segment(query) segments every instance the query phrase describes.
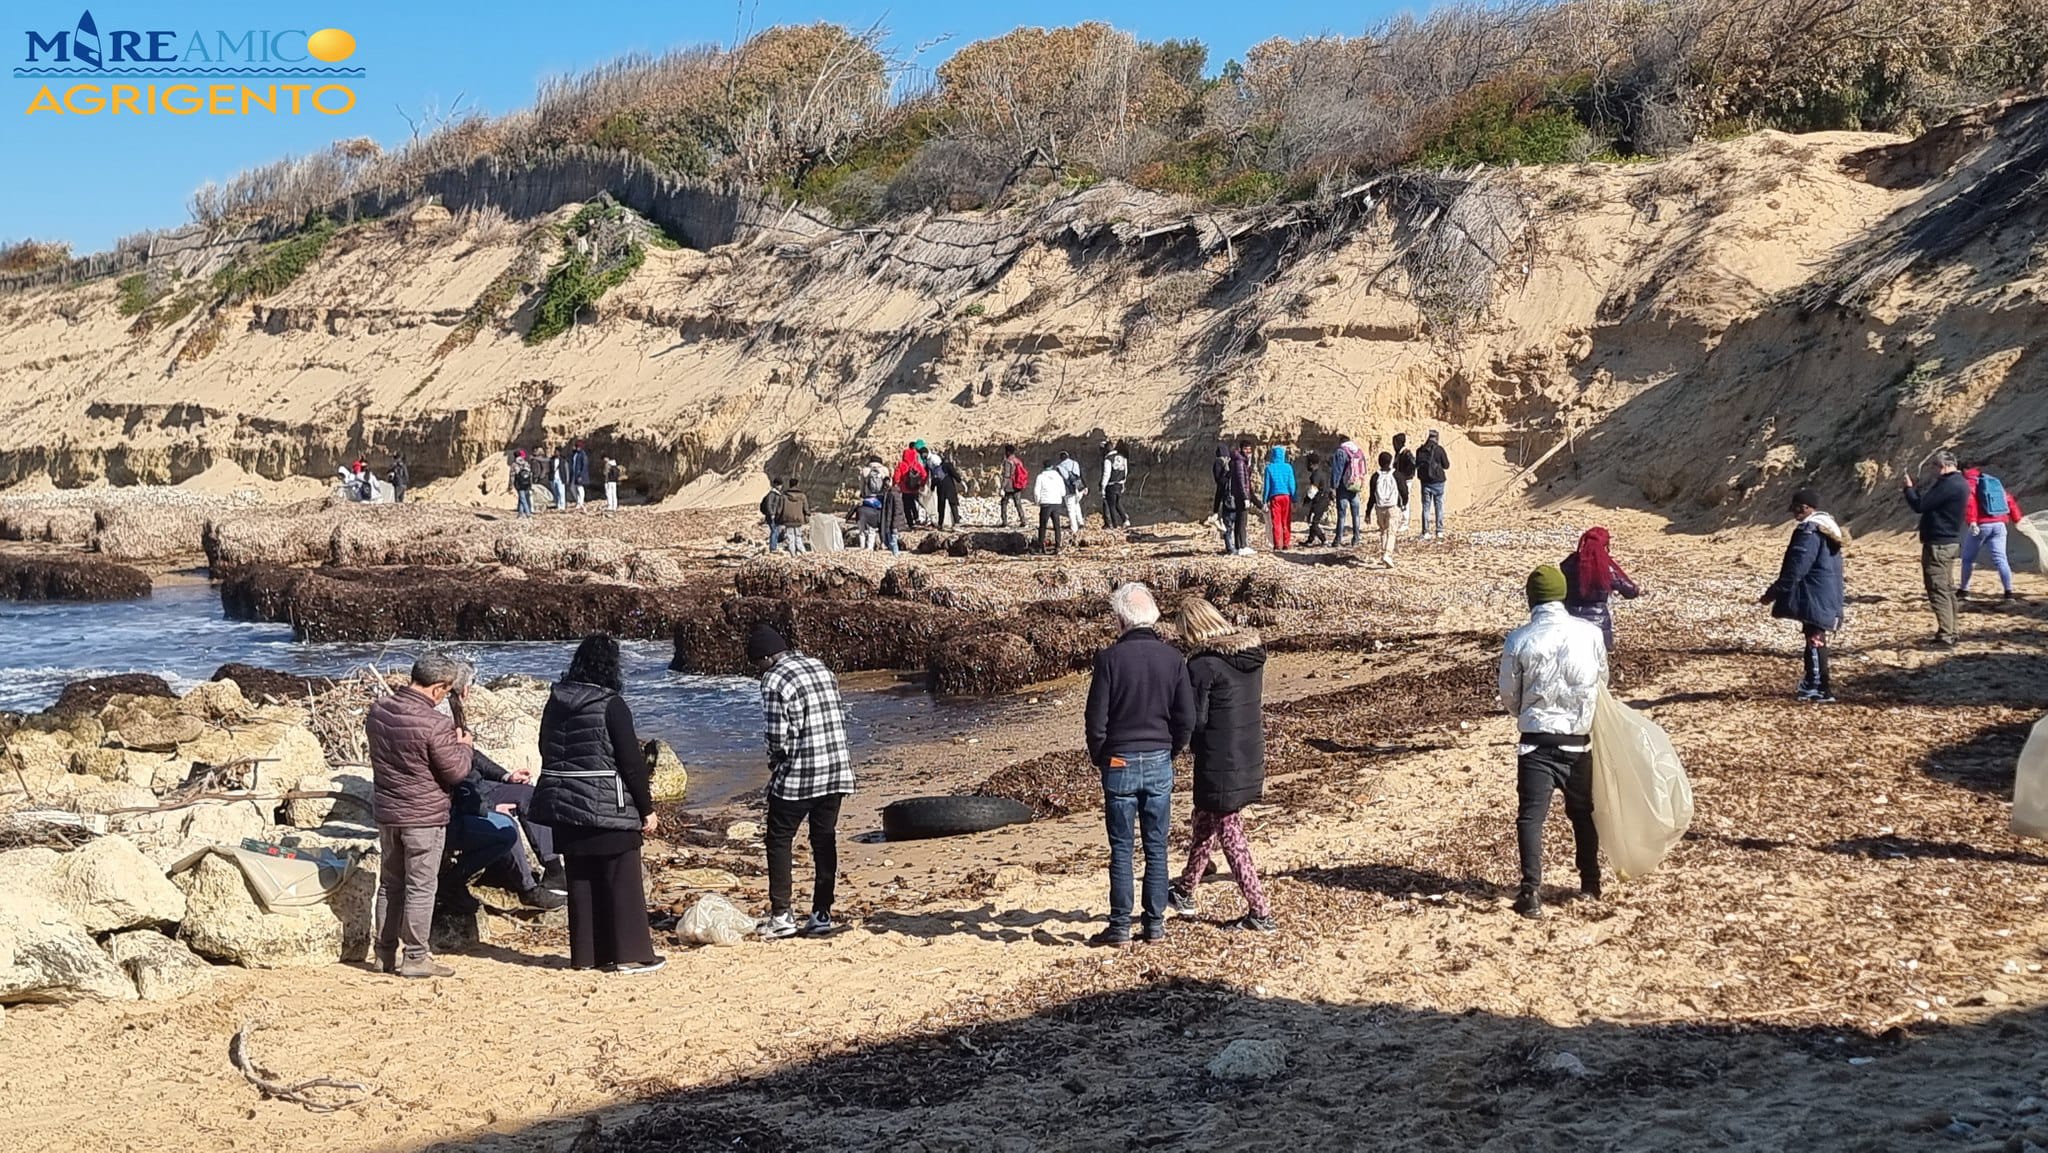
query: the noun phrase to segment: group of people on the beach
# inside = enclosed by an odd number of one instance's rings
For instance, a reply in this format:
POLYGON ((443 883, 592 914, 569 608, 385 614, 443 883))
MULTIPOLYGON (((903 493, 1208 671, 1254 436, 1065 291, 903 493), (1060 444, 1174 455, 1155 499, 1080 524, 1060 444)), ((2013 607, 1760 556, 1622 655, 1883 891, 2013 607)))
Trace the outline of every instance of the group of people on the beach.
MULTIPOLYGON (((453 973, 431 954, 432 923, 436 913, 472 913, 480 906, 469 885, 489 872, 534 908, 567 908, 571 968, 629 975, 657 972, 665 961, 653 947, 640 857, 644 839, 661 828, 651 789, 658 746, 640 739, 623 692, 620 646, 609 636, 593 635, 580 642, 563 677, 552 688, 540 720, 540 773, 505 769, 477 749, 463 711, 475 668, 452 654, 430 651, 415 660, 407 686, 374 702, 365 721, 381 856, 375 908, 374 962, 379 971, 417 979, 453 973)), ((855 785, 843 703, 836 677, 817 659, 794 651, 772 626, 760 625, 748 636, 747 658, 759 678, 768 770, 765 842, 771 900, 755 931, 765 939, 833 933, 839 810, 855 785), (793 837, 807 825, 815 873, 810 914, 799 921, 793 910, 793 837)))
MULTIPOLYGON (((660 827, 649 789, 651 766, 622 695, 618 643, 599 635, 584 640, 542 712, 540 776, 504 770, 476 752, 460 707, 474 670, 446 654, 426 653, 412 667, 412 685, 373 704, 367 724, 383 859, 377 901, 376 963, 408 978, 446 974, 428 949, 433 909, 474 907, 467 885, 487 868, 504 867, 529 904, 569 908, 571 967, 636 975, 661 968, 648 928, 640 862, 641 839, 660 827), (539 866, 520 847, 519 824, 539 866)), ((1083 722, 1087 757, 1101 776, 1110 859, 1109 919, 1089 943, 1110 948, 1164 941, 1166 912, 1194 913, 1211 854, 1222 852, 1246 906, 1225 930, 1268 933, 1278 926, 1260 881, 1243 813, 1264 796, 1263 641, 1199 596, 1180 600, 1175 643, 1160 631, 1161 608, 1148 586, 1130 582, 1110 596, 1119 638, 1096 656, 1083 722), (1175 763, 1191 753, 1194 809, 1188 858, 1177 876, 1168 871, 1167 844, 1175 763), (1145 858, 1143 893, 1136 892, 1135 858, 1145 858)), ((1615 637, 1611 600, 1643 591, 1613 555, 1611 533, 1596 525, 1560 563, 1538 566, 1523 582, 1529 619, 1504 638, 1497 682, 1500 707, 1516 718, 1518 885, 1511 909, 1527 918, 1543 915, 1542 826, 1560 792, 1573 835, 1580 897, 1598 900, 1603 884, 1594 815, 1590 736, 1615 637)), ((797 652, 765 624, 750 633, 746 658, 759 676, 769 771, 766 841, 770 902, 755 931, 767 939, 833 933, 839 810, 855 785, 838 681, 820 660, 797 652), (809 916, 797 918, 793 897, 793 840, 807 824, 815 872, 809 916)), ((1905 477, 1904 498, 1919 513, 1925 585, 1937 619, 1936 645, 1956 644, 1955 602, 1986 555, 2013 597, 2004 530, 2024 524, 2017 499, 1989 472, 1942 451, 1926 488, 1905 477), (1963 558, 1962 591, 1950 567, 1963 558)), ((1794 526, 1778 576, 1759 598, 1776 617, 1799 625, 1805 641, 1800 700, 1834 702, 1828 638, 1844 624, 1844 553, 1850 538, 1813 488, 1800 488, 1788 503, 1794 526)), ((919 468, 925 488, 945 458, 916 444, 874 486, 908 516, 903 474, 919 468)), ((1284 449, 1273 451, 1257 492, 1275 519, 1285 521, 1291 504, 1284 449)), ((1383 533, 1407 501, 1391 451, 1376 470, 1393 480, 1366 505, 1383 533)), ((1250 443, 1225 453, 1231 513, 1242 511, 1250 443)), ((1073 493, 1056 458, 1038 504, 1066 516, 1073 493)), ((1416 480, 1448 470, 1434 433, 1417 454, 1416 480)), ((1329 476, 1359 526, 1356 489, 1311 464, 1313 503, 1329 476)), ((1425 514, 1442 533, 1440 480, 1425 481, 1425 514)), ((783 502, 805 512, 801 491, 779 486, 783 502)))
POLYGON ((1451 463, 1437 430, 1429 431, 1421 448, 1410 450, 1406 433, 1393 434, 1390 447, 1373 458, 1349 434, 1340 434, 1332 452, 1308 451, 1297 470, 1285 445, 1270 446, 1263 467, 1257 463, 1257 443, 1249 439, 1218 447, 1212 474, 1215 488, 1210 521, 1222 534, 1225 554, 1252 555, 1249 520, 1264 515, 1275 551, 1293 548, 1293 525, 1298 501, 1309 531, 1303 547, 1344 546, 1347 517, 1351 527, 1350 546, 1359 547, 1368 516, 1374 526, 1383 566, 1393 568, 1396 540, 1410 525, 1411 498, 1419 484, 1421 510, 1419 539, 1440 541, 1445 537, 1444 500, 1451 463), (1325 539, 1324 521, 1335 508, 1333 534, 1325 539))
POLYGON ((592 456, 582 439, 553 448, 515 449, 509 467, 509 486, 514 493, 516 515, 523 519, 534 516, 533 492, 537 487, 550 498, 552 511, 559 512, 586 511, 586 494, 594 475, 602 480, 605 512, 618 511, 618 487, 624 475, 616 460, 608 456, 602 458, 600 468, 593 474, 592 456))
MULTIPOLYGON (((1309 528, 1301 547, 1344 546, 1348 516, 1351 547, 1360 546, 1368 517, 1375 527, 1382 564, 1392 568, 1396 539, 1409 527, 1411 496, 1420 496, 1422 541, 1445 537, 1444 501, 1451 461, 1437 431, 1431 430, 1420 448, 1410 450, 1406 433, 1393 435, 1390 450, 1378 452, 1377 467, 1354 439, 1342 434, 1329 454, 1310 450, 1296 467, 1287 445, 1271 445, 1262 464, 1257 441, 1218 445, 1212 472, 1214 491, 1207 523, 1221 534, 1225 555, 1253 555, 1248 523, 1256 516, 1267 521, 1274 550, 1295 549, 1294 524, 1298 513, 1309 528), (1326 538, 1325 521, 1335 508, 1334 530, 1326 538)), ((858 475, 856 500, 844 516, 862 549, 901 551, 903 533, 919 528, 963 528, 960 499, 968 484, 968 470, 922 440, 910 442, 893 466, 872 458, 858 475)), ((1030 528, 1029 510, 1035 508, 1037 533, 1033 548, 1041 554, 1059 554, 1068 534, 1082 531, 1091 470, 1065 450, 1048 455, 1034 471, 1014 444, 1006 444, 998 467, 998 528, 1030 528)), ((759 506, 769 550, 797 555, 820 546, 809 539, 817 513, 796 478, 774 477, 759 506)), ((1126 501, 1133 466, 1124 442, 1104 440, 1099 447, 1099 510, 1104 528, 1121 529, 1134 525, 1126 501)))

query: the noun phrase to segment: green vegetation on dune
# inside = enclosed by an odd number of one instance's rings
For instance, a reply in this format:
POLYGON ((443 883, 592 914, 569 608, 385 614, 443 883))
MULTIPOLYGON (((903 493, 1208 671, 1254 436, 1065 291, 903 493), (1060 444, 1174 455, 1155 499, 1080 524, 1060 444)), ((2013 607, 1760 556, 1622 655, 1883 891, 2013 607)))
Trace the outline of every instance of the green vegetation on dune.
POLYGON ((215 274, 212 286, 225 303, 268 297, 286 288, 313 265, 339 230, 338 226, 324 215, 310 220, 293 235, 264 247, 248 257, 234 261, 215 274))

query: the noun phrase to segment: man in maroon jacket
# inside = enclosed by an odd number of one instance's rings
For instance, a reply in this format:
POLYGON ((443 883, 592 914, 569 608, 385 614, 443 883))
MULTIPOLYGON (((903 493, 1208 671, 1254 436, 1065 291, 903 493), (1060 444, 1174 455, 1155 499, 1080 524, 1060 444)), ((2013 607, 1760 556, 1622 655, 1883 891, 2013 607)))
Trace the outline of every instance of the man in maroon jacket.
POLYGON ((411 978, 450 976, 454 971, 431 957, 428 942, 453 793, 470 774, 472 738, 437 708, 456 684, 463 667, 449 655, 429 652, 414 662, 410 686, 375 702, 368 711, 366 728, 373 779, 373 810, 379 829, 381 861, 376 901, 376 959, 380 970, 411 978))

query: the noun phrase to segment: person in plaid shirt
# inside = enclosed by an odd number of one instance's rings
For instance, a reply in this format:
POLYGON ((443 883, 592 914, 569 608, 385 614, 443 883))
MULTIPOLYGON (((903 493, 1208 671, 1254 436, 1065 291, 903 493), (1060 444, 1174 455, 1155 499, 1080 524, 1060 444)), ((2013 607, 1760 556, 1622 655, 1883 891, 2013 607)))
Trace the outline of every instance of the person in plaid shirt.
POLYGON ((855 786, 837 678, 817 659, 791 650, 779 632, 766 624, 755 627, 748 641, 748 658, 761 677, 766 740, 770 763, 766 841, 770 882, 770 915, 758 922, 758 934, 769 939, 830 934, 836 927, 831 917, 837 868, 836 827, 842 802, 855 786), (793 883, 793 843, 798 827, 807 821, 815 869, 812 909, 809 919, 799 926, 791 911, 793 883))

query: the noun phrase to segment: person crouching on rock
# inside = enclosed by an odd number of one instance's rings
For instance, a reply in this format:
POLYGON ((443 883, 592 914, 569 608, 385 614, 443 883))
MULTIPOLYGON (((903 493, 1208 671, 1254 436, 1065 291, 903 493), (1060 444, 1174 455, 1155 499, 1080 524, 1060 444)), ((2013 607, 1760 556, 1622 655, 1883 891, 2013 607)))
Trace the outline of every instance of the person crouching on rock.
POLYGON ((1091 946, 1122 948, 1132 944, 1134 822, 1142 834, 1146 859, 1141 934, 1147 944, 1162 942, 1169 886, 1167 856, 1174 760, 1187 746, 1195 723, 1196 704, 1187 666, 1179 652, 1162 640, 1154 627, 1161 616, 1151 590, 1142 583, 1128 583, 1115 589, 1109 601, 1119 626, 1120 638, 1096 656, 1085 714, 1085 734, 1089 759, 1101 773, 1110 850, 1110 910, 1107 927, 1090 939, 1091 946))
POLYGON ((1816 703, 1833 703, 1828 634, 1841 626, 1845 600, 1843 552, 1848 534, 1829 514, 1820 510, 1821 498, 1815 490, 1803 487, 1793 498, 1789 511, 1797 520, 1778 578, 1760 598, 1760 603, 1771 605, 1773 618, 1798 621, 1804 633, 1804 675, 1798 690, 1798 699, 1816 703))
POLYGON ((644 892, 641 857, 642 839, 660 828, 651 795, 651 770, 635 731, 632 713, 623 698, 618 641, 607 635, 596 634, 581 641, 562 680, 555 684, 541 718, 542 771, 531 808, 532 819, 549 826, 566 863, 571 968, 637 975, 659 971, 666 962, 652 947, 644 892))
MULTIPOLYGON (((448 843, 448 855, 439 889, 442 907, 465 912, 474 911, 475 904, 466 887, 479 872, 494 874, 529 907, 552 911, 566 902, 565 866, 555 848, 551 828, 532 819, 533 773, 524 769, 507 769, 478 748, 472 748, 470 774, 454 795, 448 843), (538 875, 526 847, 542 866, 538 875), (523 828, 525 844, 519 842, 523 828)), ((470 733, 465 707, 474 679, 475 667, 466 660, 444 705, 462 732, 470 733)))
POLYGON ((428 652, 413 663, 410 685, 373 703, 364 722, 373 778, 373 814, 379 829, 380 873, 375 902, 375 953, 378 970, 409 978, 447 977, 454 970, 434 960, 429 945, 433 912, 452 807, 452 794, 470 774, 472 739, 437 708, 453 689, 463 665, 444 653, 428 652))
POLYGON ((1521 880, 1512 910, 1530 919, 1541 915, 1542 835, 1553 793, 1561 789, 1573 833, 1582 894, 1597 899, 1601 891, 1597 833, 1594 823, 1589 741, 1598 694, 1608 677, 1606 651, 1599 628, 1570 615, 1565 609, 1566 579, 1557 565, 1536 568, 1525 584, 1531 620, 1506 636, 1498 683, 1502 707, 1519 718, 1521 736, 1517 748, 1518 834, 1521 880))
POLYGON ((1240 811, 1261 799, 1264 780, 1262 681, 1266 655, 1257 631, 1235 627, 1206 599, 1189 596, 1179 607, 1179 628, 1190 653, 1187 670, 1194 694, 1194 717, 1191 744, 1194 766, 1194 812, 1188 864, 1168 895, 1175 912, 1189 916, 1197 911, 1196 891, 1218 842, 1247 904, 1247 915, 1222 925, 1225 930, 1275 931, 1276 925, 1259 880, 1240 811))
POLYGON ((770 775, 765 836, 769 875, 770 907, 768 916, 758 921, 757 932, 765 939, 827 935, 837 928, 832 919, 837 869, 836 829, 841 807, 855 785, 845 725, 844 706, 836 677, 816 658, 791 650, 777 629, 757 624, 748 640, 747 657, 760 677, 770 775), (808 822, 814 877, 810 917, 799 925, 793 915, 793 843, 798 827, 808 822))

